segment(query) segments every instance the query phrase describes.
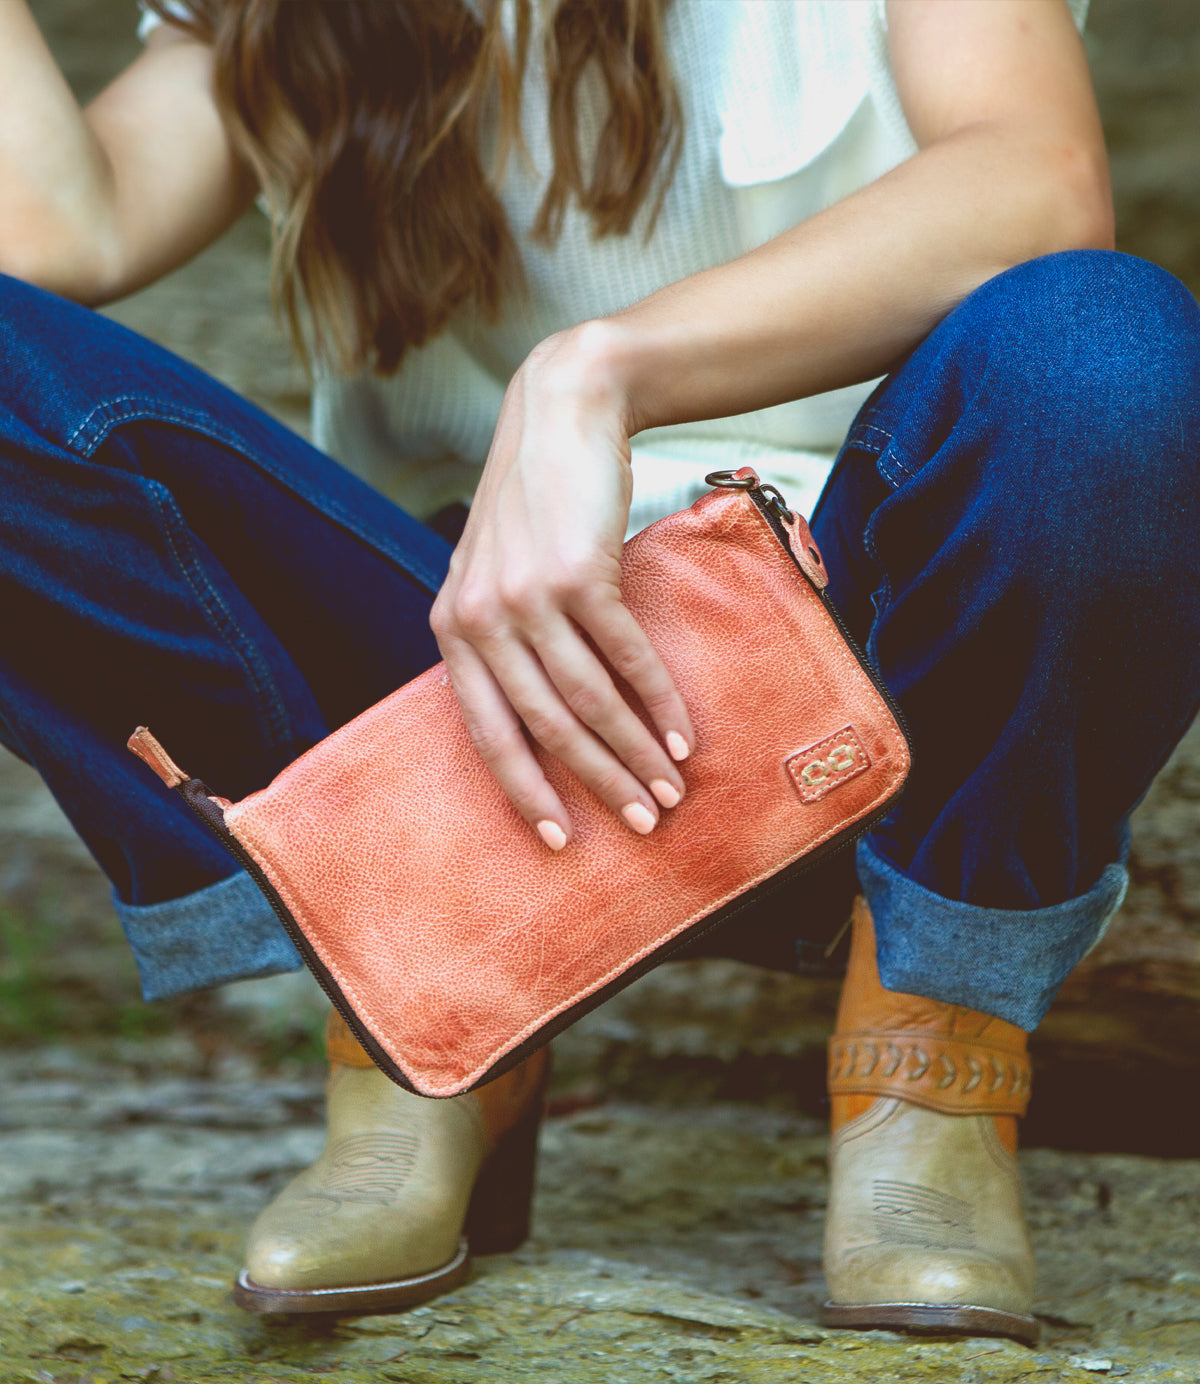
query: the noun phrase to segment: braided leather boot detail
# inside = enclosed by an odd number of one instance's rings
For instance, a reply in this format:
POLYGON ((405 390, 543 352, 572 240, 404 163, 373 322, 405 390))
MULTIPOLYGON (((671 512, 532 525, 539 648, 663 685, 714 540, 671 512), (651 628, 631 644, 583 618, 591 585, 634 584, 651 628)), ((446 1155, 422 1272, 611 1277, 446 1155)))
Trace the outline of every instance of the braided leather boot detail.
POLYGON ((834 1116, 830 1153, 831 1181, 824 1264, 831 1295, 820 1316, 825 1325, 919 1329, 1008 1336, 1033 1343, 1039 1330, 1032 1316, 1034 1261, 1025 1226, 1015 1154, 1016 1117, 1024 1113, 1031 1088, 1025 1033, 1009 1023, 965 1008, 883 989, 877 971, 873 922, 864 899, 855 904, 850 961, 829 1056, 829 1084, 834 1116))

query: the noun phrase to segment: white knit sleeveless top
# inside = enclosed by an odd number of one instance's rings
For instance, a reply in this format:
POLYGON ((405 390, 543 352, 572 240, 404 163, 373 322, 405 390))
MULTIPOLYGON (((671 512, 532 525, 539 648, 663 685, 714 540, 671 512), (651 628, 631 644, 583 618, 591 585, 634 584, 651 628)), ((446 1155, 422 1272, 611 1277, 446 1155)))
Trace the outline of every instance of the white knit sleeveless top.
MULTIPOLYGON (((644 206, 629 236, 594 240, 588 216, 569 206, 559 241, 547 249, 528 236, 552 166, 541 36, 535 32, 522 100, 523 135, 529 158, 511 157, 499 192, 523 256, 528 295, 511 294, 499 323, 490 326, 464 311, 432 342, 409 354, 395 377, 320 378, 313 393, 313 441, 420 518, 455 500, 469 501, 486 457, 508 379, 531 349, 550 334, 633 303, 669 283, 737 257, 881 176, 916 151, 889 69, 884 0, 674 0, 665 11, 666 48, 683 109, 683 150, 651 237, 644 237, 649 208, 644 206)), ((633 439, 634 503, 629 532, 696 499, 708 470, 752 464, 806 514, 816 500, 847 427, 872 386, 868 383, 736 416, 649 430, 633 439)), ((581 90, 579 138, 585 152, 593 146, 607 106, 598 78, 581 90)), ((1080 24, 1088 0, 1070 0, 1080 24)))

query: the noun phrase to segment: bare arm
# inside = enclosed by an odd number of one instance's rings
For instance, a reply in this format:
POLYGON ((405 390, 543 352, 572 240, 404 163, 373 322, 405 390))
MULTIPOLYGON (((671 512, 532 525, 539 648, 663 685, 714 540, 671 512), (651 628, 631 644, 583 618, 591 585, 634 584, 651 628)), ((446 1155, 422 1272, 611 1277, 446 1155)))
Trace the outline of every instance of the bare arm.
POLYGON ((644 427, 742 412, 870 378, 889 369, 977 285, 1013 264, 1060 249, 1112 245, 1112 218, 1103 142, 1084 55, 1064 0, 888 0, 892 66, 919 153, 880 180, 748 255, 677 283, 614 316, 562 333, 536 347, 511 383, 471 517, 434 610, 433 623, 467 722, 481 753, 524 816, 556 848, 570 839, 571 823, 530 750, 525 732, 568 766, 635 830, 649 829, 684 784, 674 763, 694 741, 680 694, 620 600, 620 550, 630 499, 629 436, 644 427), (583 635, 606 655, 646 705, 659 736, 650 735, 620 696, 583 635))
POLYGON ((222 233, 248 205, 254 193, 253 181, 230 147, 211 93, 211 50, 167 24, 152 34, 144 53, 81 112, 46 45, 24 0, 4 0, 0 9, 0 270, 90 304, 111 300, 144 285, 187 260, 222 233))
POLYGON ((601 325, 596 346, 625 399, 631 430, 697 418, 729 415, 864 380, 886 372, 974 288, 1004 269, 1040 255, 1068 248, 1111 248, 1113 232, 1106 154, 1083 50, 1064 0, 965 0, 888 0, 891 63, 906 116, 921 151, 881 179, 743 258, 673 285, 601 325))

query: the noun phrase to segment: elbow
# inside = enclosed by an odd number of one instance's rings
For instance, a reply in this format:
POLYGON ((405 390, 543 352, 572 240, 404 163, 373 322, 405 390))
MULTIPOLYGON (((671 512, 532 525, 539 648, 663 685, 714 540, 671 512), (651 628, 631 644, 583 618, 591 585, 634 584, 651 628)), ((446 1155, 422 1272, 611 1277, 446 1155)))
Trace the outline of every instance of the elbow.
POLYGON ((25 218, 23 224, 0 224, 0 273, 48 290, 87 306, 98 306, 112 297, 107 288, 112 278, 99 234, 25 218))
POLYGON ((989 204, 1003 213, 992 217, 984 234, 990 238, 989 276, 1045 255, 1072 250, 1115 249, 1115 221, 1107 158, 1102 144, 1072 139, 1049 140, 1043 135, 1003 133, 1006 155, 996 163, 1005 167, 1005 174, 992 185, 989 204), (999 184, 1005 191, 996 204, 994 188, 999 184))
POLYGON ((1115 223, 1107 159, 1103 146, 1093 147, 1074 141, 1052 142, 1026 142, 1014 168, 1014 191, 1019 187, 1023 194, 1012 197, 1009 204, 1015 219, 1009 224, 1011 264, 1059 251, 1086 249, 1113 250, 1115 243, 1115 223))
POLYGON ((1081 149, 1076 147, 1058 150, 1050 160, 1049 179, 1052 231, 1055 250, 1078 249, 1115 249, 1115 218, 1107 158, 1103 149, 1081 149))

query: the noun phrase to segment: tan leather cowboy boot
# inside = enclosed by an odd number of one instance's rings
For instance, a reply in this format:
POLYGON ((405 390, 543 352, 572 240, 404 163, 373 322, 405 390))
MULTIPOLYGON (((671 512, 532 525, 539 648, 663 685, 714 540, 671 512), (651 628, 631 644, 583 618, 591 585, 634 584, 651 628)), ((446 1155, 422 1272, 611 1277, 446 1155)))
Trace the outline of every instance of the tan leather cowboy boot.
POLYGON ((549 1053, 543 1050, 478 1091, 444 1100, 422 1098, 398 1087, 378 1070, 337 1013, 330 1013, 326 1044, 331 1065, 327 1089, 328 1129, 325 1147, 313 1165, 295 1177, 258 1217, 249 1235, 245 1267, 234 1284, 234 1301, 252 1312, 299 1312, 382 1313, 412 1307, 463 1282, 469 1269, 469 1252, 486 1253, 514 1250, 528 1234, 538 1130, 543 1111, 549 1053))
POLYGON ((829 1056, 829 1088, 833 1110, 830 1199, 826 1225, 825 1268, 831 1299, 820 1312, 822 1324, 841 1327, 918 1329, 1011 1337, 1033 1344, 1039 1328, 1032 1315, 1034 1260, 1025 1225, 1016 1159, 1016 1117, 1024 1113, 1031 1088, 1025 1032, 1004 1021, 957 1006, 883 989, 877 970, 873 922, 864 899, 855 903, 850 961, 829 1056))

